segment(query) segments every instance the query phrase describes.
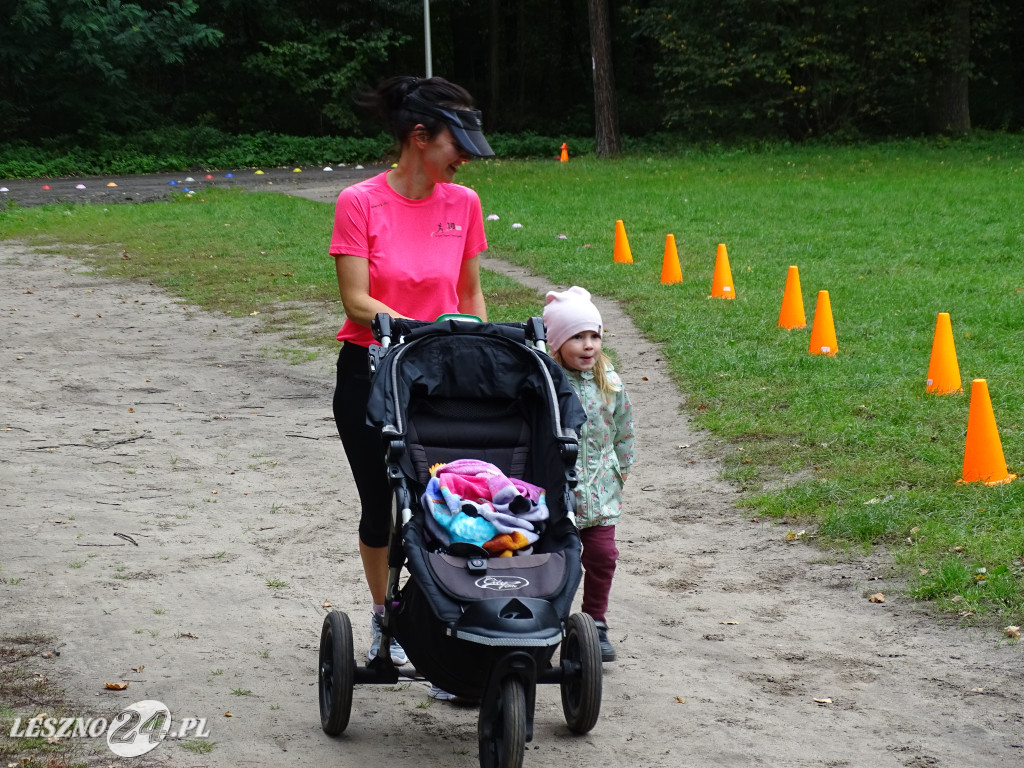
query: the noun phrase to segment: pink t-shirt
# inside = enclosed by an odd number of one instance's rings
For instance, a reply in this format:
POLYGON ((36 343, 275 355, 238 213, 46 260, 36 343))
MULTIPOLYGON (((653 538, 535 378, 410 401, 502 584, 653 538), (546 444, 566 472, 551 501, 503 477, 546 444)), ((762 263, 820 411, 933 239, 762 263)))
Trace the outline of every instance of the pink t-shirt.
MULTIPOLYGON (((348 255, 369 259, 369 294, 401 314, 420 320, 433 320, 439 315, 458 311, 457 284, 463 261, 487 249, 480 201, 475 191, 461 185, 445 183, 437 184, 429 198, 414 200, 403 197, 387 185, 386 172, 342 190, 337 201, 330 251, 331 256, 348 255)), ((365 346, 376 344, 370 329, 347 318, 337 335, 337 339, 365 346)))

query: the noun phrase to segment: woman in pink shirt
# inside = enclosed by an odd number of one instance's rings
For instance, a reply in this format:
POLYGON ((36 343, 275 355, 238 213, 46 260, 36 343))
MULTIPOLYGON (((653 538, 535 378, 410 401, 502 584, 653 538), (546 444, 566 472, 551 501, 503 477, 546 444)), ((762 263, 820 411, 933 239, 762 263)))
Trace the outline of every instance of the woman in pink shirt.
MULTIPOLYGON (((392 502, 379 434, 364 422, 369 393, 368 348, 375 343, 369 326, 377 313, 428 321, 444 313, 459 312, 487 318, 480 282, 478 255, 487 248, 480 202, 475 191, 452 182, 460 166, 472 158, 494 155, 481 130, 480 112, 472 109, 472 97, 465 89, 441 78, 396 77, 384 82, 369 99, 385 119, 401 148, 397 167, 342 191, 337 202, 330 252, 335 258, 339 290, 347 317, 336 338, 343 342, 337 365, 337 383, 333 404, 335 419, 357 487, 362 509, 359 530, 359 549, 373 604, 371 659, 377 655, 387 580, 387 543, 392 502)), ((408 660, 398 642, 391 640, 392 662, 404 665, 408 660)))

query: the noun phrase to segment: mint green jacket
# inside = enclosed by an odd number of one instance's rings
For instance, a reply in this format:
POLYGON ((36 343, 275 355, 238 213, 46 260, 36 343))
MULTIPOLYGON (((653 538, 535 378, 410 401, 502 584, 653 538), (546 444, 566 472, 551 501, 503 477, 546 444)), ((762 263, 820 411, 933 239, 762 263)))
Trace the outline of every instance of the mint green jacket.
POLYGON ((619 389, 609 400, 597 389, 592 372, 565 369, 569 382, 580 399, 587 416, 587 422, 583 425, 579 455, 576 466, 579 482, 575 490, 577 505, 576 515, 578 527, 583 528, 601 525, 615 525, 621 515, 622 475, 628 473, 634 461, 634 426, 630 401, 617 373, 609 366, 607 370, 609 380, 619 389))

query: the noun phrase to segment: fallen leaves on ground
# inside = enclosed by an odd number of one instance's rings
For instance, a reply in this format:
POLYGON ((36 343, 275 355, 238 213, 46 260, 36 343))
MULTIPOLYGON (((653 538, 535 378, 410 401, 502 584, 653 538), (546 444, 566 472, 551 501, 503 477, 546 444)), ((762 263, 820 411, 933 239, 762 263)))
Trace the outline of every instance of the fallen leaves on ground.
POLYGON ((885 603, 885 597, 883 593, 879 592, 871 595, 868 598, 870 602, 875 603, 885 603))
POLYGON ((1020 639, 1021 635, 1020 626, 1006 626, 1003 631, 1006 637, 1016 639, 1020 639))
POLYGON ((123 690, 127 689, 129 685, 129 681, 122 681, 113 683, 107 682, 104 683, 104 687, 109 690, 123 690))

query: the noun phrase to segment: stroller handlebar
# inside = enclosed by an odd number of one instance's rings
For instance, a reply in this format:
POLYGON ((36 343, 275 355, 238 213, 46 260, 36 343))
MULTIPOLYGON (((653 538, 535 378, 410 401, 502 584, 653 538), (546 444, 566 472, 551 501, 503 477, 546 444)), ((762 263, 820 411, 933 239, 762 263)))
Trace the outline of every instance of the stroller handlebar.
POLYGON ((546 333, 542 318, 534 316, 523 322, 486 322, 473 315, 446 314, 433 321, 423 321, 406 318, 396 318, 384 313, 378 313, 371 323, 371 329, 376 340, 380 343, 381 349, 371 348, 371 372, 376 371, 376 365, 392 343, 403 343, 407 336, 414 337, 442 329, 448 332, 463 333, 495 333, 533 346, 541 352, 546 352, 546 333))

